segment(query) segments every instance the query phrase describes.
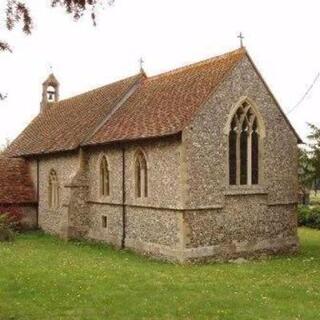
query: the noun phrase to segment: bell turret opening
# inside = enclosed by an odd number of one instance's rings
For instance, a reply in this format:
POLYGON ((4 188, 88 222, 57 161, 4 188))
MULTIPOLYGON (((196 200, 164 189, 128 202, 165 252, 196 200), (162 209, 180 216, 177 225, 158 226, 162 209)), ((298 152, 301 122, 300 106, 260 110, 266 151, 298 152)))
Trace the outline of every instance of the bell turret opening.
POLYGON ((50 102, 55 102, 56 100, 56 90, 53 86, 49 86, 47 89, 47 101, 50 102))
POLYGON ((43 84, 42 100, 41 105, 41 112, 45 111, 50 105, 51 104, 59 101, 59 83, 55 77, 53 73, 51 73, 48 78, 43 84))

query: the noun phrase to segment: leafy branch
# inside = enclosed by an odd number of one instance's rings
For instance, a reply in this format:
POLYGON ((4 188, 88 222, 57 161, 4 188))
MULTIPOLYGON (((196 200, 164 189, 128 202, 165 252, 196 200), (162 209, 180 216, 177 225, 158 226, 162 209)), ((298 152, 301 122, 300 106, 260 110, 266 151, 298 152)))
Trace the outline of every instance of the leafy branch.
MULTIPOLYGON (((31 34, 33 26, 33 20, 31 14, 30 9, 27 5, 24 0, 6 0, 5 19, 6 24, 6 28, 10 31, 14 29, 17 25, 22 24, 22 31, 27 35, 31 34)), ((96 24, 96 11, 98 7, 101 7, 106 4, 111 6, 115 0, 51 0, 51 6, 55 7, 59 6, 65 8, 66 13, 72 15, 75 20, 79 19, 83 16, 86 11, 91 10, 91 18, 95 26, 96 24)), ((0 40, 0 53, 5 51, 12 52, 10 45, 6 42, 0 40)), ((0 100, 4 100, 6 97, 6 95, 0 93, 0 100)))

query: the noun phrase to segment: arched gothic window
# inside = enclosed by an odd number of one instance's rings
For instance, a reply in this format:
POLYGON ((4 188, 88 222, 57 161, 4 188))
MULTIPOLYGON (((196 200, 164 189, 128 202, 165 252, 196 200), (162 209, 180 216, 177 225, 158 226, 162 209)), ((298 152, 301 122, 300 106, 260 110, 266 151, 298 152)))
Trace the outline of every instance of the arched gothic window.
POLYGON ((49 207, 53 209, 58 207, 59 205, 59 187, 57 175, 55 171, 55 170, 52 169, 50 172, 49 177, 49 188, 48 193, 49 199, 49 207))
POLYGON ((229 181, 230 185, 255 185, 259 183, 259 146, 260 142, 259 133, 259 129, 257 117, 249 103, 245 101, 239 107, 233 116, 229 130, 229 181))
POLYGON ((110 194, 110 178, 109 167, 107 159, 105 156, 103 156, 100 163, 100 194, 103 196, 109 196, 110 194))
POLYGON ((142 151, 138 151, 135 158, 135 190, 136 196, 137 198, 146 197, 148 196, 148 179, 147 164, 146 159, 142 151))

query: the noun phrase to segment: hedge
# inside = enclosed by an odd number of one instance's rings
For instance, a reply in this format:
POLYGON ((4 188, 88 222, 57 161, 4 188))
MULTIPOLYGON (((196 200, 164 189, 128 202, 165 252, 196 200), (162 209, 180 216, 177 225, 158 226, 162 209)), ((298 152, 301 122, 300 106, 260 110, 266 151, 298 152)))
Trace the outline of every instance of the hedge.
POLYGON ((298 207, 298 222, 299 226, 305 226, 316 229, 320 229, 320 206, 304 206, 302 205, 298 207))

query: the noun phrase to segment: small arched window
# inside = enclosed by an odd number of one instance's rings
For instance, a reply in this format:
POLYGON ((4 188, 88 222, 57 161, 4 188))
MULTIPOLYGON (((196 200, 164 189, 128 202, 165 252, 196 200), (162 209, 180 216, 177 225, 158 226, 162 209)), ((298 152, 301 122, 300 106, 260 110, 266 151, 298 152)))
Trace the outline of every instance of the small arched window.
POLYGON ((103 196, 109 196, 110 194, 110 178, 109 165, 106 156, 103 156, 100 163, 100 194, 103 196))
POLYGON ((232 119, 229 130, 229 181, 230 185, 255 185, 259 183, 259 146, 260 142, 259 133, 259 127, 257 117, 253 109, 249 103, 245 101, 239 106, 232 119))
POLYGON ((139 150, 136 155, 135 160, 135 190, 136 196, 137 198, 146 197, 148 196, 148 174, 146 158, 141 150, 139 150))
POLYGON ((55 209, 56 208, 59 206, 59 187, 57 175, 55 171, 55 170, 52 169, 50 172, 49 177, 49 186, 48 190, 49 204, 49 208, 55 209))

